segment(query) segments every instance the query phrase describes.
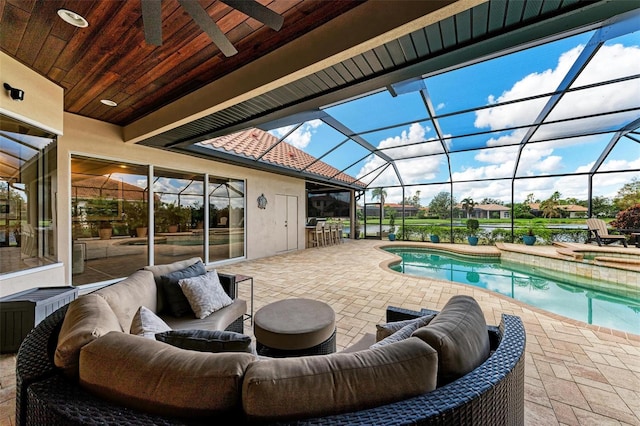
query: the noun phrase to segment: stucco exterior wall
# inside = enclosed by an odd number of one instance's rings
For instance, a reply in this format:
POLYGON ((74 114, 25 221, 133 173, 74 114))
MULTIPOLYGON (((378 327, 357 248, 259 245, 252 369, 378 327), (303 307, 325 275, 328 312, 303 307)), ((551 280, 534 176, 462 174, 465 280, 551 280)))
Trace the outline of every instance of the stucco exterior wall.
POLYGON ((2 73, 2 83, 6 83, 25 92, 23 101, 12 100, 7 90, 0 88, 0 112, 11 117, 33 125, 56 134, 61 134, 63 130, 63 100, 64 92, 62 87, 58 86, 2 52, 0 52, 0 69, 2 73))
MULTIPOLYGON (((2 76, 2 83, 6 83, 25 92, 24 101, 16 101, 11 98, 8 91, 0 86, 0 113, 58 135, 63 133, 63 89, 0 51, 0 68, 2 76)), ((63 263, 60 263, 37 268, 0 275, 0 297, 35 287, 49 287, 66 285, 65 270, 63 263)))
MULTIPOLYGON (((68 266, 71 260, 70 196, 71 192, 70 171, 71 155, 78 155, 101 159, 166 168, 178 171, 200 173, 245 180, 246 215, 245 224, 246 240, 246 259, 253 259, 277 254, 276 240, 274 233, 284 231, 277 228, 277 220, 275 204, 277 194, 291 195, 298 197, 298 224, 297 249, 303 249, 305 245, 305 235, 304 231, 306 206, 305 184, 304 180, 259 171, 251 169, 128 143, 122 142, 121 127, 72 114, 65 113, 64 135, 58 139, 58 173, 59 179, 58 196, 59 238, 58 243, 60 260, 68 266), (269 200, 266 209, 259 209, 256 199, 262 194, 269 200)), ((66 272, 69 282, 71 278, 70 266, 66 272)))

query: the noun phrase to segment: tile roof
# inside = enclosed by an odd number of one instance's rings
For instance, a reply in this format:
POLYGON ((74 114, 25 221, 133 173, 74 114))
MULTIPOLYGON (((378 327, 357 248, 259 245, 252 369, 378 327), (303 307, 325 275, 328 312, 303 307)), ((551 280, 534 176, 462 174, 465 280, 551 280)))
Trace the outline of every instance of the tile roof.
POLYGON ((273 164, 294 170, 303 171, 350 184, 356 184, 365 188, 365 184, 333 167, 319 160, 300 149, 286 142, 280 140, 273 135, 260 129, 253 128, 201 142, 200 145, 218 150, 222 150, 237 155, 273 164))
POLYGON ((83 176, 73 175, 71 179, 72 183, 72 198, 77 199, 94 199, 98 198, 113 199, 121 199, 129 201, 145 201, 148 193, 146 189, 115 179, 110 178, 103 176, 83 176))
MULTIPOLYGON (((579 205, 570 204, 566 205, 558 205, 557 208, 565 211, 574 212, 586 212, 588 211, 587 207, 581 206, 579 205)), ((529 206, 531 210, 539 210, 542 208, 540 207, 541 203, 530 203, 529 206)))

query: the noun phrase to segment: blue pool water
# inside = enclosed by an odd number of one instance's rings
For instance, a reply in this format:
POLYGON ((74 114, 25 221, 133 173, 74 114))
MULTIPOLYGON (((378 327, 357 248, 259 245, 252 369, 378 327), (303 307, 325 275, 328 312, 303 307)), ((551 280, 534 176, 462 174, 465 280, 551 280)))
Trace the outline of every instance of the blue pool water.
POLYGON ((636 334, 640 334, 640 299, 621 296, 600 290, 602 286, 596 281, 566 275, 559 279, 556 273, 522 265, 503 262, 497 259, 464 257, 429 249, 393 247, 384 249, 403 258, 399 263, 391 266, 393 270, 411 275, 447 280, 490 290, 545 310, 588 323, 636 334))

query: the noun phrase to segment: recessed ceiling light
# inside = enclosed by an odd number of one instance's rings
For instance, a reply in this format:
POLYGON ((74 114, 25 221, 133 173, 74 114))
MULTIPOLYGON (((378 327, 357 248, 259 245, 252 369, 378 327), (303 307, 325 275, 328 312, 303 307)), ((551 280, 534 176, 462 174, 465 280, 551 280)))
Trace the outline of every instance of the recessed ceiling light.
POLYGON ((111 100, 106 99, 102 99, 100 102, 105 105, 112 107, 116 107, 117 105, 117 103, 111 100))
POLYGON ((59 9, 57 12, 61 19, 68 23, 77 27, 84 28, 88 27, 89 23, 85 18, 78 14, 72 11, 65 9, 59 9))

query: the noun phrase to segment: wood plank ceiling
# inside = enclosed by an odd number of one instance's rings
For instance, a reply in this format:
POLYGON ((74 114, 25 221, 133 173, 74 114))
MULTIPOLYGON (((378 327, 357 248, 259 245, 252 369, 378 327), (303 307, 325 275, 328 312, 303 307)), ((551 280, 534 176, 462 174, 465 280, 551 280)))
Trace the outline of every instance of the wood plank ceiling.
POLYGON ((65 88, 64 111, 124 126, 284 45, 309 31, 358 6, 363 1, 309 0, 259 0, 265 6, 284 16, 284 25, 278 32, 216 0, 200 0, 201 4, 240 53, 227 58, 179 5, 177 0, 162 0, 163 46, 147 45, 144 39, 140 0, 103 0, 95 1, 73 0, 0 0, 0 50, 65 88), (84 16, 90 24, 87 28, 77 28, 62 21, 56 13, 62 7, 84 16), (111 108, 100 103, 101 98, 118 102, 119 108, 111 108))

